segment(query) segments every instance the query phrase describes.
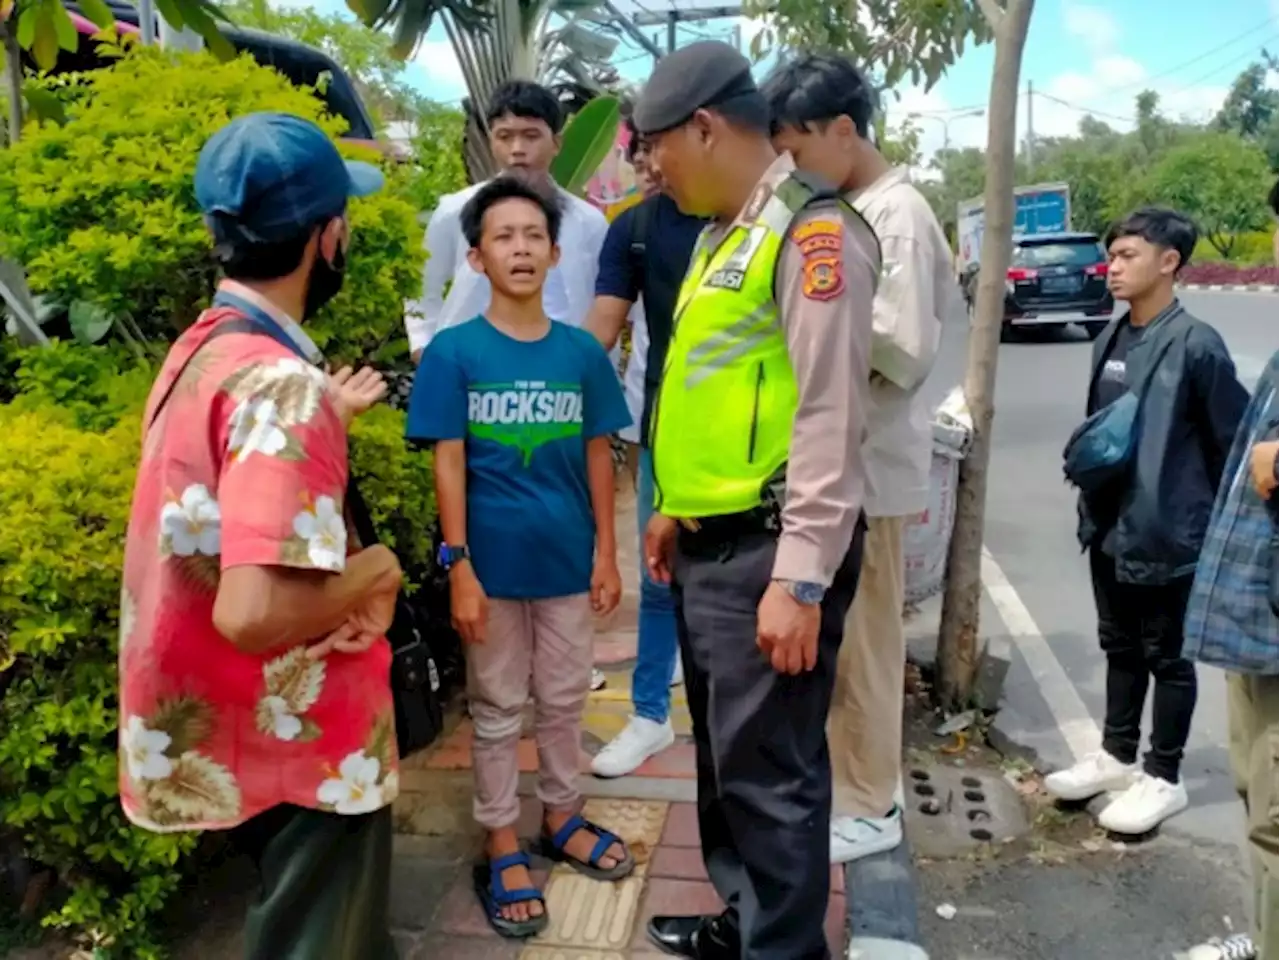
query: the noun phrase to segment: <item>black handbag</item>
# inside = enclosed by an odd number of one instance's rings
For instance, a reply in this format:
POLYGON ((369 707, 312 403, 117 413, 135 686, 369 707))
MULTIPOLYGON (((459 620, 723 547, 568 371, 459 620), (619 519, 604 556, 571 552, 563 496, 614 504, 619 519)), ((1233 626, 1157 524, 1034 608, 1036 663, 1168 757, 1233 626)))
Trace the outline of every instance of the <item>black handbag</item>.
MULTIPOLYGON (((397 598, 393 622, 386 635, 393 652, 390 679, 393 697, 398 750, 402 759, 424 749, 437 739, 443 729, 443 707, 440 697, 440 676, 419 612, 401 592, 397 598)), ((350 517, 362 546, 366 547, 379 542, 366 506, 354 482, 349 481, 347 493, 347 505, 350 517)))

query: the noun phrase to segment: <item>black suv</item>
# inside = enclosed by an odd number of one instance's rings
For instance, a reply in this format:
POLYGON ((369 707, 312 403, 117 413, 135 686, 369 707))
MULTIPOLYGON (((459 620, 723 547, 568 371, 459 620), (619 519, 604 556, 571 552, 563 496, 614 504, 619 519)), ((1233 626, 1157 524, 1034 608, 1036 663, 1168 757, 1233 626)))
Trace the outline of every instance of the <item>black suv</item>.
POLYGON ((1091 340, 1096 338, 1108 324, 1114 312, 1114 299, 1107 286, 1107 255, 1096 234, 1072 232, 1015 237, 1010 267, 1007 274, 1002 339, 1009 341, 1025 330, 1077 323, 1083 327, 1091 340))

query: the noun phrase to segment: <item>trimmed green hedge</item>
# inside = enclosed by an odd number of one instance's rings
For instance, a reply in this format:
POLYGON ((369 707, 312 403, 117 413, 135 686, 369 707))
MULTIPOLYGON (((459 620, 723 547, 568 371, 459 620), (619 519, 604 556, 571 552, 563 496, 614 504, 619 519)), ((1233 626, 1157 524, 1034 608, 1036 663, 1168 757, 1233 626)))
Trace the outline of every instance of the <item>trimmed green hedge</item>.
MULTIPOLYGON (((154 921, 196 866, 196 835, 153 835, 126 824, 117 799, 117 642, 122 552, 137 456, 142 408, 167 343, 206 305, 215 279, 190 180, 202 141, 232 116, 258 110, 285 110, 316 119, 333 135, 341 132, 312 95, 246 58, 222 64, 205 54, 168 55, 148 48, 86 78, 69 100, 66 126, 28 126, 20 143, 0 153, 0 254, 25 264, 33 292, 65 305, 83 301, 114 321, 97 346, 75 341, 22 350, 0 332, 0 578, 0 834, 17 835, 27 856, 55 870, 60 883, 44 905, 44 924, 70 930, 99 956, 147 960, 163 956, 154 921)), ((402 322, 404 300, 418 294, 423 254, 414 198, 425 188, 419 172, 390 172, 388 190, 353 204, 350 270, 343 292, 310 327, 333 361, 409 367, 402 322)), ((445 603, 431 573, 430 536, 435 510, 430 456, 405 449, 403 414, 381 407, 361 418, 352 429, 352 466, 381 535, 400 555, 421 603, 445 603)), ((440 183, 440 194, 463 184, 440 183)))

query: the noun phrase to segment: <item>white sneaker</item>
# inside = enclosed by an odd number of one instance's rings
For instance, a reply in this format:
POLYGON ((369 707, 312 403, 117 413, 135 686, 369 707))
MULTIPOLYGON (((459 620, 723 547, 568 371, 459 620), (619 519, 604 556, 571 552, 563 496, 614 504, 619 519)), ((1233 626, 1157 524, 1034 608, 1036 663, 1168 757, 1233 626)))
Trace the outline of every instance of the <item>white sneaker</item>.
POLYGON ((1194 947, 1186 954, 1186 960, 1256 960, 1258 953, 1250 937, 1246 934, 1239 934, 1228 937, 1224 940, 1214 939, 1194 947))
POLYGON ((1138 771, 1137 764, 1124 764, 1105 751, 1100 750, 1085 757, 1073 767, 1051 774, 1044 779, 1044 786, 1048 793, 1061 800, 1074 801, 1086 800, 1105 792, 1118 792, 1127 790, 1133 783, 1138 771))
POLYGON ((844 816, 833 817, 830 829, 830 859, 833 864, 845 863, 896 848, 902 841, 903 835, 901 808, 896 806, 888 816, 881 818, 859 818, 844 816))
POLYGON ((630 774, 648 759, 673 744, 675 737, 670 721, 659 723, 634 715, 623 730, 592 759, 591 770, 597 777, 614 778, 630 774))
POLYGON ((846 956, 846 960, 930 960, 923 947, 902 941, 863 937, 854 937, 851 941, 846 956))
POLYGON ((592 669, 590 687, 591 691, 598 691, 604 688, 607 684, 607 679, 605 674, 599 669, 592 669))
POLYGON ((682 660, 678 655, 674 667, 670 686, 675 687, 684 684, 684 674, 682 660))
POLYGON ((1105 829, 1115 833, 1138 836, 1148 833, 1164 820, 1184 810, 1188 805, 1188 797, 1185 787, 1181 781, 1176 784, 1141 772, 1130 787, 1108 805, 1098 817, 1098 823, 1105 829))

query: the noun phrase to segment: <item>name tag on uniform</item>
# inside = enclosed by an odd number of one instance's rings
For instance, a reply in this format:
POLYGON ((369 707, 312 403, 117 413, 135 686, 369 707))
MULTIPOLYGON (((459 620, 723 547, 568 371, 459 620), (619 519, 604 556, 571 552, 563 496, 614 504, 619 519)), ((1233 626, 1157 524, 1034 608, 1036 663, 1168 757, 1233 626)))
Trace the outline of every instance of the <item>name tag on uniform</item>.
POLYGON ((746 274, 744 270, 727 267, 714 271, 705 283, 706 287, 730 290, 735 292, 740 291, 745 281, 746 274))

